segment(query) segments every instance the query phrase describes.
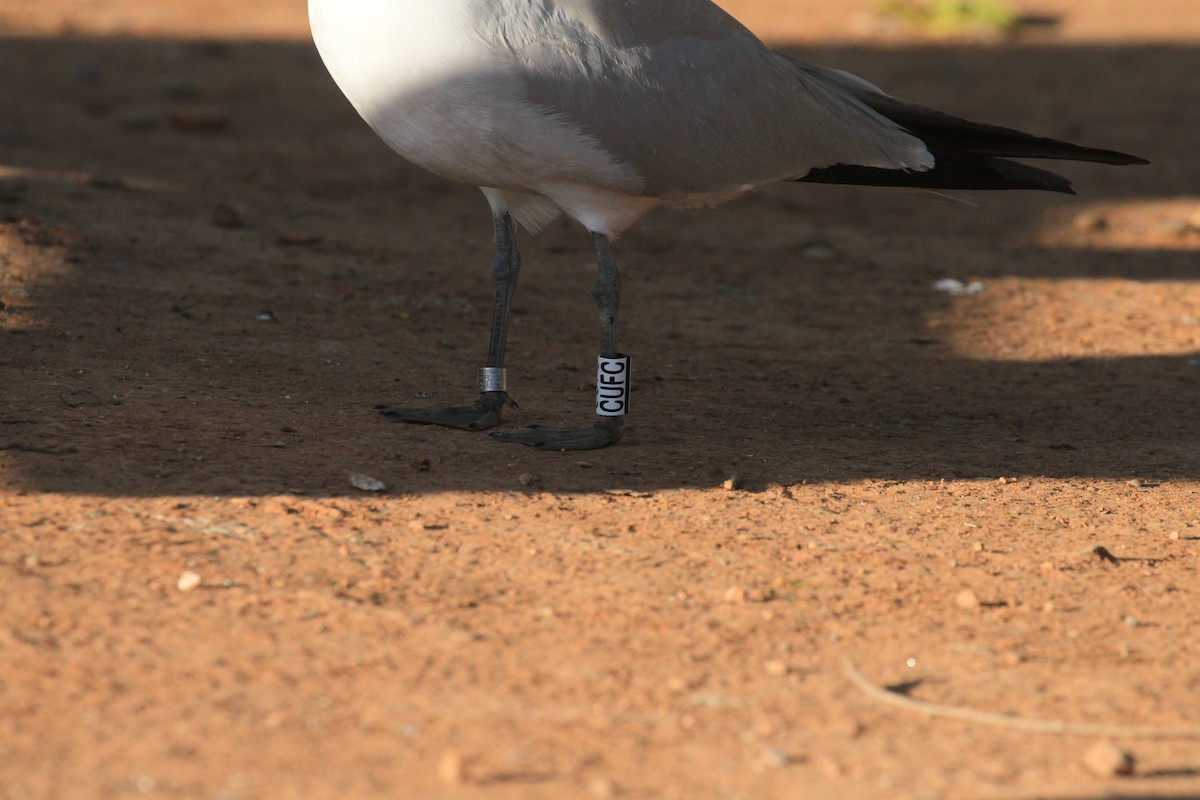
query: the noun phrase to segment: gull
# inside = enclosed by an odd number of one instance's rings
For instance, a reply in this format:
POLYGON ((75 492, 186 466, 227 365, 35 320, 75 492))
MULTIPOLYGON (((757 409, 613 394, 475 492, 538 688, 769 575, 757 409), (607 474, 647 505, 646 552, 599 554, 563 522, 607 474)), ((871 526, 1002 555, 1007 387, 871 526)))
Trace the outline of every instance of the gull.
POLYGON ((620 277, 609 243, 652 208, 712 206, 766 185, 789 181, 919 188, 950 193, 968 190, 1025 189, 1073 193, 1067 179, 1011 158, 1077 160, 1119 165, 1148 163, 1135 156, 1048 139, 993 125, 971 122, 890 96, 859 77, 775 51, 710 0, 309 0, 313 40, 334 81, 371 128, 404 159, 439 176, 479 186, 492 211, 496 248, 491 270, 495 291, 487 360, 479 375, 479 395, 471 405, 447 408, 379 407, 392 420, 475 430, 495 428, 505 407, 516 407, 507 390, 506 351, 509 322, 520 265, 515 226, 534 232, 563 213, 591 232, 598 268, 593 293, 600 319, 596 414, 589 426, 492 433, 497 439, 549 450, 592 450, 619 442, 629 405, 631 365, 616 343, 620 277))

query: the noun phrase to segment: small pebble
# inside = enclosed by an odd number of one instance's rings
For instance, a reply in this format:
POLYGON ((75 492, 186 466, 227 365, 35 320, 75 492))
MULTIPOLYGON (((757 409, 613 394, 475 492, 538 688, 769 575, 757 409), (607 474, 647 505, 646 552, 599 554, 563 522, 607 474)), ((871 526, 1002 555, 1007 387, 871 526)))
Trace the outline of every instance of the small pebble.
POLYGON ((277 322, 279 321, 274 312, 268 309, 263 310, 258 312, 255 317, 256 321, 261 322, 277 322))
POLYGON ((826 244, 818 243, 813 243, 805 246, 801 249, 801 253, 806 259, 817 261, 832 261, 837 259, 838 255, 836 250, 832 247, 826 244))
POLYGON ((1162 233, 1170 235, 1182 236, 1188 234, 1191 227, 1188 221, 1183 219, 1173 219, 1162 221, 1156 224, 1156 228, 1162 233))
POLYGON ((193 571, 185 571, 180 576, 177 582, 177 587, 180 592, 191 592, 200 586, 202 582, 202 577, 197 573, 193 571))
POLYGON ((1078 557, 1089 560, 1093 558, 1116 565, 1121 564, 1120 559, 1115 556, 1112 552, 1102 545, 1095 545, 1084 549, 1078 553, 1078 557))
POLYGON ((461 754, 453 751, 447 751, 441 757, 438 764, 438 775, 442 782, 451 785, 460 785, 466 780, 465 762, 461 754))
POLYGON ((1128 480, 1126 484, 1135 488, 1142 488, 1145 486, 1145 482, 1139 478, 1128 480))
POLYGON ((196 109, 187 111, 179 111, 168 115, 168 122, 172 128, 180 132, 210 134, 225 131, 229 125, 229 118, 226 112, 215 109, 196 109))
POLYGON ((967 610, 971 610, 979 608, 981 604, 979 599, 975 593, 969 589, 965 589, 957 594, 955 598, 955 602, 959 607, 967 610))
POLYGON ((349 483, 355 488, 365 492, 380 492, 387 488, 383 482, 364 474, 353 474, 349 476, 349 483))
POLYGON ((608 800, 615 797, 617 793, 614 783, 608 778, 598 776, 591 778, 588 782, 588 790, 591 796, 600 800, 608 800))
POLYGON ((778 660, 772 660, 764 663, 764 669, 769 676, 780 677, 787 675, 789 670, 786 662, 778 660))
POLYGON ((162 124, 162 116, 154 112, 142 111, 127 111, 118 115, 115 122, 120 130, 131 132, 140 132, 158 129, 162 124))
POLYGON ((1109 229, 1109 219, 1104 214, 1097 212, 1084 212, 1077 215, 1074 220, 1074 227, 1081 232, 1097 232, 1109 229))
POLYGON ((729 603, 740 604, 745 602, 747 597, 746 591, 743 587, 735 586, 727 589, 723 596, 724 602, 729 603))
POLYGON ((722 483, 722 488, 726 491, 738 491, 743 488, 743 484, 739 476, 735 475, 731 476, 722 483))
POLYGON ((410 465, 413 470, 419 472, 429 472, 431 469, 431 463, 430 459, 422 457, 415 457, 410 461, 410 465))
POLYGON ((773 601, 776 597, 776 592, 770 588, 750 591, 746 593, 746 600, 750 602, 759 603, 767 603, 773 601))
POLYGON ((760 762, 761 766, 769 768, 782 768, 788 766, 792 761, 791 757, 785 751, 775 748, 768 748, 761 753, 760 762))
POLYGON ((968 284, 956 279, 948 278, 936 281, 932 286, 936 291, 955 296, 967 296, 977 294, 985 291, 985 286, 982 282, 976 281, 972 281, 968 284))
POLYGON ((539 482, 540 478, 536 475, 531 473, 522 473, 518 479, 521 484, 528 487, 534 485, 539 482))
POLYGON ((1094 774, 1100 777, 1107 778, 1133 775, 1135 768, 1135 757, 1131 754, 1110 741, 1099 742, 1088 750, 1083 757, 1083 765, 1094 774))
POLYGON ((218 227, 230 229, 239 229, 248 227, 244 216, 240 209, 232 204, 221 202, 216 205, 213 209, 212 216, 212 223, 218 227))

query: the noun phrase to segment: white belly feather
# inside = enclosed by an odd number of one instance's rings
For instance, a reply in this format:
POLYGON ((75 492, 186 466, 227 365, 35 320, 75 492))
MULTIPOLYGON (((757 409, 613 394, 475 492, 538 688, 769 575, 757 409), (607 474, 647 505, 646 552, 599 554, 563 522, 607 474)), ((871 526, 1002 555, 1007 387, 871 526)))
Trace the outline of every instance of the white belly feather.
MULTIPOLYGON (((359 113, 386 143, 411 162, 445 177, 503 191, 488 193, 493 205, 511 192, 544 197, 596 230, 623 228, 657 201, 625 196, 638 194, 643 182, 631 168, 622 164, 568 118, 526 102, 521 76, 499 54, 479 27, 481 0, 310 0, 309 9, 314 41, 334 80, 359 113)), ((546 217, 546 206, 529 197, 513 196, 514 211, 534 228, 546 217)), ((539 5, 530 4, 530 13, 545 13, 539 5)))

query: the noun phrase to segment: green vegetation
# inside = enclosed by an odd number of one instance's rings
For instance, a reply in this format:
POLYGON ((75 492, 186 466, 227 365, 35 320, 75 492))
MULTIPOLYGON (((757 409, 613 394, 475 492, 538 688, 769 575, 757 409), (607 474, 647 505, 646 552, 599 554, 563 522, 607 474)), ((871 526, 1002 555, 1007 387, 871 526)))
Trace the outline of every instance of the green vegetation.
POLYGON ((978 35, 995 36, 1008 34, 1018 26, 1020 19, 1018 12, 1004 0, 880 0, 876 7, 876 15, 880 18, 897 21, 931 35, 946 36, 978 35))

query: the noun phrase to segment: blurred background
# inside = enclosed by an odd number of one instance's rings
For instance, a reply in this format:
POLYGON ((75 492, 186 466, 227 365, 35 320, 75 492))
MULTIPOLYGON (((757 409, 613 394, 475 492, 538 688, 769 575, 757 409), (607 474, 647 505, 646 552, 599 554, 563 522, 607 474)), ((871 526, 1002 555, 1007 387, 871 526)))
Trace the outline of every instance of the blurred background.
MULTIPOLYGON (((1159 0, 1152 4, 1118 0, 844 0, 835 4, 813 0, 726 0, 718 3, 761 35, 775 41, 856 41, 959 37, 991 40, 999 36, 1053 36, 1064 41, 1194 41, 1200 33, 1200 13, 1194 0, 1159 0)), ((5 0, 0 3, 0 24, 7 35, 47 35, 72 33, 286 38, 304 38, 307 34, 305 4, 299 0, 260 0, 251 4, 229 0, 177 0, 168 3, 145 0, 61 0, 41 3, 34 0, 5 0)))

